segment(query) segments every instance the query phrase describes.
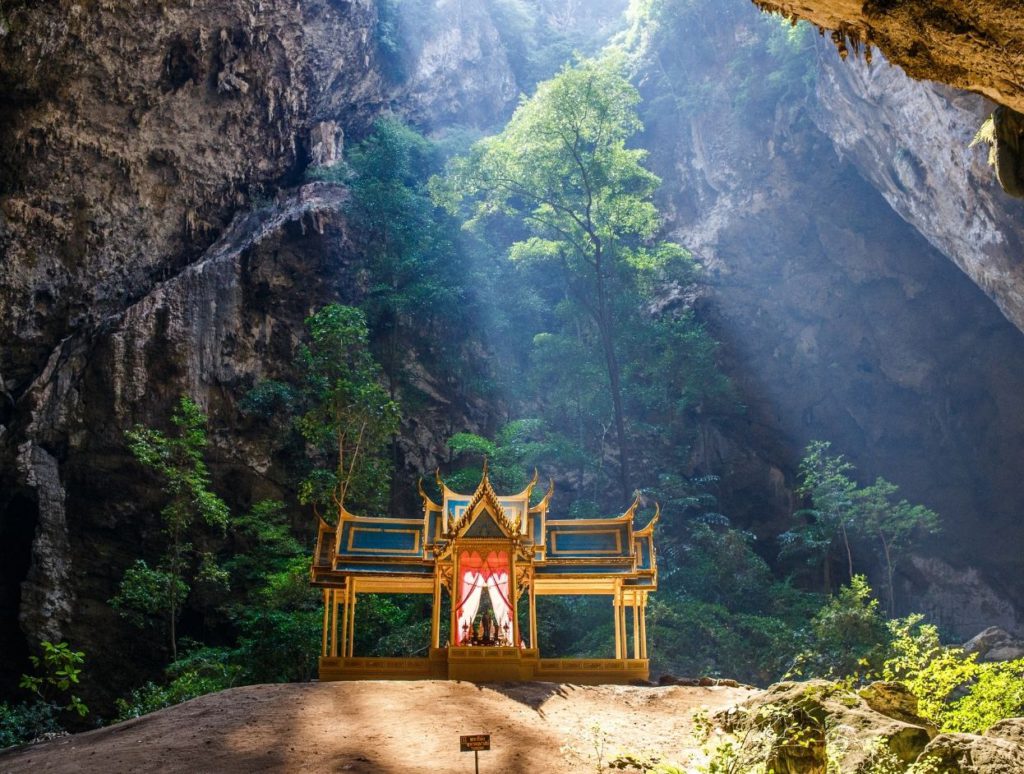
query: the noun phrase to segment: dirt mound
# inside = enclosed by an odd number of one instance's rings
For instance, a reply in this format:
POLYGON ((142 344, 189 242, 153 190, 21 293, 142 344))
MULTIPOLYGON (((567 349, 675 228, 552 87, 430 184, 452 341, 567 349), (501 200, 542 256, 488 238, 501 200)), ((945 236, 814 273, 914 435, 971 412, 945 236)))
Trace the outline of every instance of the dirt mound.
POLYGON ((460 734, 490 733, 492 750, 480 754, 480 772, 507 774, 541 772, 548 774, 593 770, 599 752, 606 761, 618 750, 654 752, 684 764, 698 754, 690 726, 692 711, 705 706, 712 713, 753 696, 750 689, 722 687, 681 687, 581 686, 544 683, 479 685, 446 681, 403 682, 364 682, 249 686, 206 696, 132 721, 0 754, 0 770, 7 772, 64 772, 110 774, 114 772, 306 772, 472 772, 472 754, 458 752, 460 734))

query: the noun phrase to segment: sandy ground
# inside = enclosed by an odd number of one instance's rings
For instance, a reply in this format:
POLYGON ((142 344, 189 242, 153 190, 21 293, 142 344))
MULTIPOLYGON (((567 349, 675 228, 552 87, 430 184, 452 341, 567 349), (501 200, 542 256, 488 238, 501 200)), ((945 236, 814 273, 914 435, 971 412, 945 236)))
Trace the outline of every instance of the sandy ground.
POLYGON ((459 753, 460 734, 490 733, 492 750, 480 753, 480 774, 559 774, 563 772, 595 772, 599 746, 606 761, 619 750, 654 752, 688 766, 698 759, 690 723, 692 711, 704 706, 713 712, 747 698, 753 692, 741 688, 582 686, 542 683, 481 685, 442 681, 404 682, 364 682, 249 686, 202 697, 136 720, 0 754, 1 772, 63 772, 113 774, 123 772, 382 772, 473 772, 473 753, 459 753))

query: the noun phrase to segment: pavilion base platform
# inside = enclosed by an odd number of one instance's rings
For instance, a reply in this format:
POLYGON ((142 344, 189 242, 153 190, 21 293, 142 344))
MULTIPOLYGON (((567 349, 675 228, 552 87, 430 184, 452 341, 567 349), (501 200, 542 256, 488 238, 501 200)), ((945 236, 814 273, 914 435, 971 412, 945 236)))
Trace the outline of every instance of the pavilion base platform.
POLYGON ((627 684, 635 680, 648 680, 650 662, 646 659, 593 659, 540 658, 538 650, 507 647, 459 647, 449 649, 441 648, 431 649, 429 657, 409 658, 337 657, 321 657, 319 673, 321 681, 365 680, 369 679, 414 680, 443 679, 473 682, 516 682, 539 681, 592 685, 605 684, 627 684))

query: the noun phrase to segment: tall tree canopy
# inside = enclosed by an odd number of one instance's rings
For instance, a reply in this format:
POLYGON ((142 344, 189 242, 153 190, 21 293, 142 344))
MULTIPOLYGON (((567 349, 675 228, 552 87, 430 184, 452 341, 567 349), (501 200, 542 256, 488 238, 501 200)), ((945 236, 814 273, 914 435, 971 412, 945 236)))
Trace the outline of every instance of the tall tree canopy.
POLYGON ((640 95, 623 75, 623 60, 613 55, 564 67, 554 79, 540 84, 534 96, 523 100, 503 132, 477 142, 467 155, 451 162, 446 179, 435 182, 434 193, 451 211, 468 208, 470 225, 497 217, 511 218, 521 231, 508 252, 514 262, 552 266, 564 280, 566 297, 573 311, 589 321, 595 329, 610 393, 619 463, 619 484, 627 498, 631 493, 630 456, 623 397, 623 372, 617 340, 621 321, 633 311, 622 308, 623 299, 636 299, 634 291, 642 273, 688 258, 685 250, 672 243, 654 241, 659 219, 651 198, 661 180, 642 166, 646 151, 627 147, 627 141, 642 128, 636 110, 640 95))
POLYGON ((379 453, 398 428, 399 408, 380 381, 380 369, 369 350, 366 317, 359 309, 331 303, 306 320, 311 341, 300 348, 298 362, 302 368, 305 411, 296 419, 297 427, 307 443, 320 451, 318 463, 300 485, 300 499, 317 507, 327 505, 340 509, 354 488, 364 501, 371 501, 386 487, 388 479, 386 464, 379 453))

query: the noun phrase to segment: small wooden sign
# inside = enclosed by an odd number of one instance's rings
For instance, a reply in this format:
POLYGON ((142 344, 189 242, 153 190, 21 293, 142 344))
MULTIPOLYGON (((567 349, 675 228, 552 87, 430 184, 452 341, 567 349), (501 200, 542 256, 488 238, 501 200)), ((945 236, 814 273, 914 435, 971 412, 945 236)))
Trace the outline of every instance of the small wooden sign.
POLYGON ((478 734, 476 735, 466 735, 460 736, 460 751, 467 752, 490 751, 490 734, 478 734))

